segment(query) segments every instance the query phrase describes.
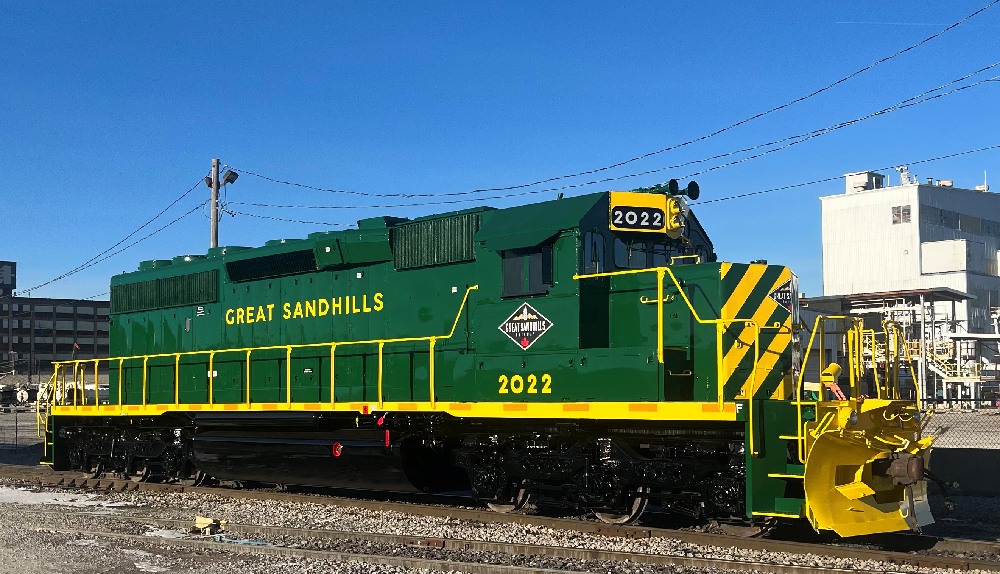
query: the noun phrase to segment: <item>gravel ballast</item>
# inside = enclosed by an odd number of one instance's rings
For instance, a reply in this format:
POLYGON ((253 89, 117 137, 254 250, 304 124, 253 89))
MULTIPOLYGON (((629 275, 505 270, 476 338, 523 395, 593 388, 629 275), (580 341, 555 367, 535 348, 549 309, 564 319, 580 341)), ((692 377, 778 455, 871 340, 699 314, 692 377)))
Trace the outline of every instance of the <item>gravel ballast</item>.
MULTIPOLYGON (((145 534, 156 529, 160 536, 183 535, 122 520, 126 516, 169 518, 193 522, 195 516, 206 516, 235 523, 278 527, 319 529, 550 546, 793 565, 863 571, 924 572, 929 570, 897 564, 813 555, 801 555, 699 545, 668 538, 630 539, 601 536, 534 525, 485 523, 449 518, 418 516, 398 512, 278 501, 239 499, 196 493, 152 493, 136 491, 108 494, 35 492, 23 489, 0 488, 0 508, 28 510, 64 508, 64 516, 53 519, 50 514, 29 522, 55 529, 53 522, 63 521, 80 530, 108 528, 127 534, 145 534), (84 517, 71 515, 78 512, 99 512, 105 515, 84 517)), ((459 551, 317 537, 296 537, 260 535, 253 539, 276 545, 305 549, 402 556, 583 571, 619 572, 623 574, 654 572, 695 572, 699 569, 633 563, 577 560, 545 556, 515 555, 497 552, 459 551)), ((348 572, 344 562, 333 566, 311 565, 312 571, 348 572)), ((4 521, 21 522, 24 512, 6 512, 4 521)), ((69 554, 86 552, 86 546, 70 546, 69 554)), ((196 564, 185 564, 170 571, 181 571, 196 564)), ((274 558, 260 561, 271 565, 274 558)), ((118 556, 119 560, 132 560, 127 556, 118 556)), ((102 567, 101 572, 115 572, 102 567)))

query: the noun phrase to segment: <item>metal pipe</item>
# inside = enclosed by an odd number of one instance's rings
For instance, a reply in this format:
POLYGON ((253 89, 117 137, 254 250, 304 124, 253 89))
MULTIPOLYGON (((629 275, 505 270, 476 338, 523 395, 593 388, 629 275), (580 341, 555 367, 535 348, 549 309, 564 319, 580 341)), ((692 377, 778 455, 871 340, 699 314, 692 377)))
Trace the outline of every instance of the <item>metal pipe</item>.
MULTIPOLYGON (((919 372, 920 384, 926 392, 927 389, 927 371, 926 362, 927 358, 926 339, 926 311, 924 294, 922 292, 919 297, 921 311, 920 324, 920 355, 919 372)), ((933 396, 936 400, 936 391, 933 396)), ((923 408, 926 408, 926 403, 923 408)))

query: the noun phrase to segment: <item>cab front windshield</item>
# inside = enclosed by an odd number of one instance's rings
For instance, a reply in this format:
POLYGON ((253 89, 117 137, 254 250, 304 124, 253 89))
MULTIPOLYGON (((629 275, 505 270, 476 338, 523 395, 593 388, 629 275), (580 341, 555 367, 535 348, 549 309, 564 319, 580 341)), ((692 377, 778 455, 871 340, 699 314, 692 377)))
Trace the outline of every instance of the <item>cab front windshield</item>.
POLYGON ((690 249, 682 243, 674 241, 669 242, 635 239, 616 237, 614 241, 614 264, 619 269, 641 269, 666 266, 671 263, 671 258, 690 254, 690 249))

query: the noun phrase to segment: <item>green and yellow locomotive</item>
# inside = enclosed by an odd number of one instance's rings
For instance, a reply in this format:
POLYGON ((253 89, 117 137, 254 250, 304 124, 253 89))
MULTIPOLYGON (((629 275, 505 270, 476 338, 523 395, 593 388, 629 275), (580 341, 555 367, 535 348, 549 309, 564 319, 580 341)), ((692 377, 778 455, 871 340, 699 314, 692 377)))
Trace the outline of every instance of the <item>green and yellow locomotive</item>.
MULTIPOLYGON (((61 362, 50 384, 48 416, 44 418, 47 462, 57 468, 193 483, 213 479, 429 491, 469 490, 497 511, 515 511, 533 497, 592 511, 602 520, 618 523, 636 520, 649 503, 690 516, 753 522, 779 517, 808 518, 815 527, 848 535, 911 528, 930 519, 924 508, 923 458, 929 442, 921 439, 916 403, 900 400, 897 386, 888 381, 875 398, 826 398, 841 366, 821 366, 825 381, 802 381, 796 277, 783 265, 718 263, 711 241, 686 203, 698 186, 680 190, 671 186, 588 195, 502 209, 478 208, 413 219, 382 217, 360 220, 357 229, 310 234, 306 239, 268 241, 262 248, 218 247, 204 254, 143 262, 137 270, 111 279, 111 359, 61 362), (111 381, 106 399, 87 389, 99 371, 111 381)), ((845 319, 848 329, 850 382, 862 377, 861 326, 845 319)))

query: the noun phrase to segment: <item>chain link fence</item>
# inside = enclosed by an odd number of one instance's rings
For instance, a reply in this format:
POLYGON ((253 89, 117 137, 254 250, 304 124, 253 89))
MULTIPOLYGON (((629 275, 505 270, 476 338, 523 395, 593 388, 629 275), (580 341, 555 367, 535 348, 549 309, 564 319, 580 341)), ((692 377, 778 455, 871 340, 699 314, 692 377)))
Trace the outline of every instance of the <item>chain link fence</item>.
POLYGON ((928 411, 924 416, 929 418, 925 420, 924 435, 936 437, 932 448, 941 449, 979 449, 1000 450, 1000 408, 996 399, 986 400, 982 399, 948 400, 939 399, 935 402, 931 400, 927 407, 928 411))
POLYGON ((33 466, 38 464, 42 455, 42 438, 37 436, 37 422, 34 408, 18 407, 0 409, 0 464, 33 466))

